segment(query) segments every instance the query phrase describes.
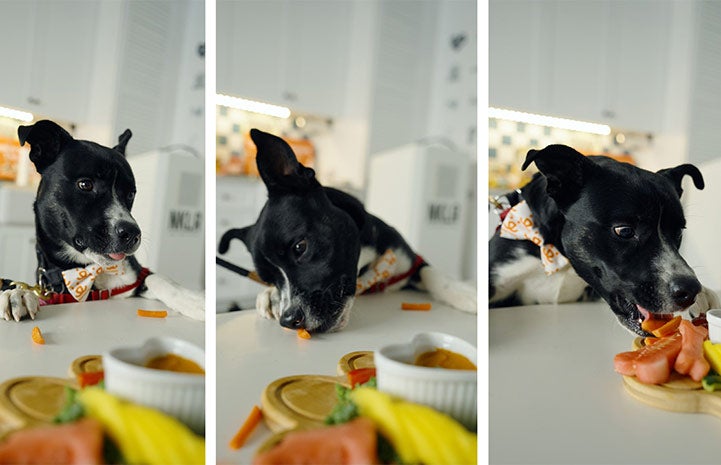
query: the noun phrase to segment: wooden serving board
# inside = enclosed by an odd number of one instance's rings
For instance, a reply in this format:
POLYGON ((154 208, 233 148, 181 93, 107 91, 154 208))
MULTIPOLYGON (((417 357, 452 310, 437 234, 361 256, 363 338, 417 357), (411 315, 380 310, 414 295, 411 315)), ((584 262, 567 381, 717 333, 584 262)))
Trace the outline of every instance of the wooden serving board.
POLYGON ((66 398, 65 387, 78 388, 75 378, 77 373, 102 370, 102 363, 99 355, 80 357, 72 362, 69 371, 70 378, 65 379, 52 377, 33 376, 14 378, 0 384, 0 439, 14 431, 29 427, 51 424, 54 418, 60 411, 65 403, 66 398))
POLYGON ((368 351, 359 351, 347 354, 340 359, 337 368, 338 376, 310 375, 297 375, 281 378, 270 383, 263 392, 261 398, 261 405, 264 419, 271 430, 276 433, 293 429, 305 429, 323 426, 325 420, 335 404, 337 399, 335 385, 339 384, 349 387, 347 380, 347 372, 359 368, 374 367, 373 358, 373 353, 368 351))
MULTIPOLYGON (((623 376, 624 387, 629 394, 636 399, 655 408, 678 412, 695 413, 707 413, 721 418, 721 392, 717 391, 711 392, 704 390, 700 382, 693 381, 690 377, 673 372, 668 382, 660 385, 651 385, 642 383, 633 376, 623 376)), ((643 338, 636 338, 633 345, 636 350, 643 346, 643 338)))

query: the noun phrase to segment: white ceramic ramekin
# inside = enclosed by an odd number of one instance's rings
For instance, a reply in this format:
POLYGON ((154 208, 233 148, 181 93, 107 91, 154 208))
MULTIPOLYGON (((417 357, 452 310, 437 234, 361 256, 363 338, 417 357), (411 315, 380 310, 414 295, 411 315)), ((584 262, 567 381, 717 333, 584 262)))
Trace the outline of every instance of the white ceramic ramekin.
POLYGON ((168 354, 174 354, 193 361, 205 369, 204 350, 183 340, 169 337, 151 338, 139 347, 124 347, 111 350, 102 355, 104 371, 105 387, 107 391, 130 401, 160 410, 178 419, 197 433, 202 434, 205 428, 205 375, 172 372, 144 367, 145 363, 155 357, 168 354))
POLYGON ((708 322, 709 338, 713 344, 721 344, 721 309, 709 309, 706 314, 707 324, 708 322))
POLYGON ((385 346, 374 352, 374 357, 377 373, 378 389, 416 403, 427 405, 452 417, 474 432, 477 428, 477 371, 426 367, 411 365, 419 354, 441 348, 458 353, 468 358, 477 366, 477 351, 475 346, 455 336, 436 332, 416 334, 410 342, 385 346))

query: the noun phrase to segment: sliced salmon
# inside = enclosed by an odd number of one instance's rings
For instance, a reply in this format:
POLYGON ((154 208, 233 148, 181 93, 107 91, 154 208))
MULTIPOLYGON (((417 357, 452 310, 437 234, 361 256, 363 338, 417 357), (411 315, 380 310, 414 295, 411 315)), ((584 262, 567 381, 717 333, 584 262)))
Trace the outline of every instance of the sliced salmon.
POLYGON ((0 464, 29 464, 56 465, 66 464, 71 465, 94 465, 102 463, 103 433, 100 423, 94 419, 86 418, 76 422, 55 426, 39 427, 19 431, 10 435, 6 441, 0 443, 0 464))
POLYGON ((619 353, 614 357, 614 369, 621 374, 628 376, 636 376, 639 381, 648 384, 659 384, 668 381, 673 366, 682 346, 682 339, 681 334, 677 332, 670 336, 659 338, 658 342, 634 351, 619 353))
POLYGON ((674 369, 681 374, 688 375, 695 381, 699 381, 709 373, 710 366, 703 353, 703 341, 708 337, 708 329, 702 326, 695 326, 690 321, 685 320, 680 323, 679 331, 682 337, 682 347, 674 365, 674 369))
POLYGON ((372 421, 366 418, 360 417, 344 424, 311 430, 292 432, 287 434, 278 445, 267 451, 257 455, 253 461, 253 465, 296 465, 311 464, 322 465, 373 464, 378 463, 376 448, 377 440, 376 431, 372 421))

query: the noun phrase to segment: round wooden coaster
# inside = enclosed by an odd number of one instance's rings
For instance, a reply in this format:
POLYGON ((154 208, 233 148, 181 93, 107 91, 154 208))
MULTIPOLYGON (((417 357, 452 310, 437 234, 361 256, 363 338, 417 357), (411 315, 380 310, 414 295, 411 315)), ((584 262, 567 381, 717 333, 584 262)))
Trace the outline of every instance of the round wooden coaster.
POLYGON ((345 375, 352 370, 362 368, 372 368, 376 366, 374 364, 373 351, 356 351, 345 355, 341 358, 338 364, 337 371, 339 375, 345 375))
POLYGON ((373 367, 373 352, 367 351, 357 351, 344 355, 340 360, 337 367, 339 376, 305 375, 298 375, 281 378, 270 383, 263 392, 261 398, 261 403, 264 419, 269 428, 275 433, 294 429, 305 429, 323 426, 325 419, 330 413, 337 401, 336 386, 338 384, 349 387, 346 374, 353 369, 373 367))
POLYGON ((103 371, 102 358, 100 355, 87 355, 75 359, 71 364, 69 371, 69 376, 75 379, 79 373, 90 373, 103 371))
POLYGON ((70 381, 61 378, 41 377, 32 376, 11 379, 0 384, 0 436, 21 428, 43 424, 49 424, 62 408, 66 400, 65 388, 73 385, 70 381))

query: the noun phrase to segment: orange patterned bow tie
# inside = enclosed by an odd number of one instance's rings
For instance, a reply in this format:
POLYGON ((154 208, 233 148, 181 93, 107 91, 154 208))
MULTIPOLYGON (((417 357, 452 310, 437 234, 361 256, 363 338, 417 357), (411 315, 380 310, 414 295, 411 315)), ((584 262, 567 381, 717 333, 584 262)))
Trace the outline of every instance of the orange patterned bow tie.
POLYGON ((542 263, 547 275, 553 274, 569 265, 568 259, 561 254, 556 247, 551 244, 545 244, 539 230, 535 225, 533 219, 533 214, 525 201, 522 201, 510 209, 506 215, 501 226, 500 236, 508 239, 523 240, 528 240, 540 247, 542 263))
POLYGON ((383 255, 376 259, 376 261, 362 275, 357 278, 356 291, 356 295, 359 295, 375 285, 388 279, 396 273, 398 264, 397 257, 391 249, 387 249, 383 255))
POLYGON ((116 264, 105 267, 97 264, 92 264, 82 268, 75 268, 63 271, 62 274, 64 281, 69 293, 79 302, 85 301, 90 293, 96 278, 102 274, 120 275, 125 273, 125 266, 123 261, 116 264))

